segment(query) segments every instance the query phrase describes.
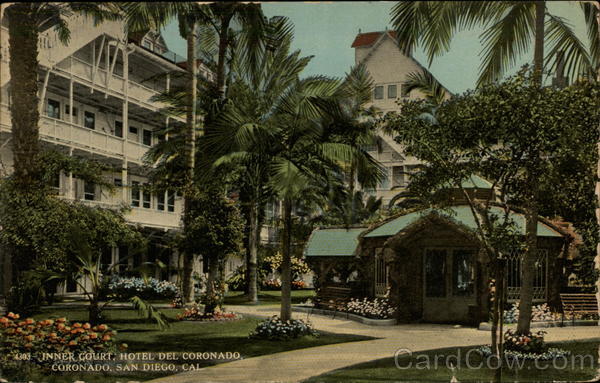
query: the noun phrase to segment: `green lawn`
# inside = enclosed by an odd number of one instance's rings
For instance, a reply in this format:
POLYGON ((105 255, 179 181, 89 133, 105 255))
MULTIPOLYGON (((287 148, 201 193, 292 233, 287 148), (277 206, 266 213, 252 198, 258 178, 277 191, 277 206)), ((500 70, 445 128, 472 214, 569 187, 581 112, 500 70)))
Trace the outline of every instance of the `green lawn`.
MULTIPOLYGON (((461 347, 435 350, 398 357, 398 364, 402 369, 398 368, 393 357, 357 365, 309 379, 306 383, 361 382, 449 382, 452 376, 452 372, 446 365, 446 361, 454 361, 455 357, 445 357, 460 355, 460 366, 456 371, 456 376, 459 382, 489 382, 493 381, 496 369, 492 368, 477 368, 481 362, 486 363, 475 351, 469 355, 468 362, 465 356, 474 347, 461 347), (434 364, 437 355, 438 363, 437 369, 434 364), (430 367, 426 369, 428 358, 430 367)), ((581 368, 581 359, 577 359, 573 366, 568 356, 569 368, 563 368, 563 359, 557 359, 555 369, 551 362, 538 362, 537 369, 534 362, 526 362, 519 370, 515 364, 512 369, 503 368, 502 382, 528 382, 577 381, 588 380, 594 377, 598 366, 598 348, 600 344, 600 338, 592 341, 569 342, 552 344, 552 346, 570 350, 572 355, 587 356, 583 363, 585 367, 581 368)))
MULTIPOLYGON (((178 309, 169 309, 161 310, 172 320, 170 328, 165 331, 159 331, 154 324, 139 318, 132 309, 111 309, 105 311, 105 323, 117 331, 117 342, 129 344, 129 352, 239 352, 243 358, 280 352, 290 350, 346 342, 370 339, 370 338, 350 334, 346 335, 323 333, 318 337, 305 337, 290 341, 273 341, 249 339, 248 335, 256 326, 260 319, 247 317, 237 321, 223 322, 205 322, 175 321, 175 316, 182 310, 178 309)), ((79 379, 88 382, 108 382, 138 380, 146 380, 174 373, 137 372, 126 375, 122 373, 108 376, 97 373, 84 375, 75 373, 71 374, 45 376, 32 373, 26 376, 12 376, 7 378, 17 380, 43 382, 72 382, 79 379)), ((86 321, 87 311, 80 309, 59 310, 48 308, 34 318, 45 319, 65 316, 72 321, 86 321)), ((214 364, 214 361, 193 361, 194 364, 199 363, 206 365, 214 364)), ((173 363, 191 363, 187 361, 176 361, 173 363)))
MULTIPOLYGON (((258 296, 259 301, 258 305, 279 305, 281 300, 281 291, 261 291, 258 296)), ((314 290, 310 289, 304 290, 292 290, 292 304, 302 304, 308 299, 314 298, 315 294, 314 290)), ((245 305, 249 304, 245 299, 244 293, 239 291, 229 291, 225 298, 225 305, 245 305)))

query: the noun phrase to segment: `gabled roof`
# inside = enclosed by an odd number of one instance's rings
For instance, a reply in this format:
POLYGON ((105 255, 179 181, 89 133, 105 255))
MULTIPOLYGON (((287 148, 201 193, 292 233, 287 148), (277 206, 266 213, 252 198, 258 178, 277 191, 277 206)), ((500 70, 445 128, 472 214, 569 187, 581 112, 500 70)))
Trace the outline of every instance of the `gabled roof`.
MULTIPOLYGON (((367 47, 372 45, 379 39, 381 35, 386 32, 381 31, 376 32, 360 33, 356 36, 354 41, 351 46, 352 48, 361 47, 367 47)), ((396 35, 394 31, 388 31, 394 39, 396 35)))
MULTIPOLYGON (((448 217, 451 220, 472 230, 477 230, 477 225, 471 211, 470 207, 466 205, 455 206, 449 207, 447 214, 443 211, 437 212, 432 209, 419 210, 385 221, 381 224, 371 229, 363 236, 368 238, 373 237, 380 237, 393 236, 409 227, 409 226, 432 214, 437 214, 448 217)), ((563 235, 543 222, 538 221, 537 233, 538 237, 563 237, 563 235)), ((521 234, 525 235, 525 218, 523 214, 511 211, 508 217, 513 220, 518 230, 521 234)), ((494 206, 490 208, 495 215, 502 219, 504 212, 502 208, 494 206)))
POLYGON ((323 256, 348 257, 353 256, 358 245, 358 238, 361 233, 365 231, 366 227, 345 229, 341 228, 333 228, 317 229, 311 234, 304 251, 306 257, 323 256))

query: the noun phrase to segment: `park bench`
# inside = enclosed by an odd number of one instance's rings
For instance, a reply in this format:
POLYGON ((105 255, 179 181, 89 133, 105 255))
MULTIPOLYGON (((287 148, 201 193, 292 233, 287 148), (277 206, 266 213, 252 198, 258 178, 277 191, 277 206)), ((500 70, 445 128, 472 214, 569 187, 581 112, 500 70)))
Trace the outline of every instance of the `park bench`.
POLYGON ((573 323, 574 323, 576 314, 598 314, 598 303, 595 294, 572 294, 562 293, 560 294, 563 310, 563 315, 562 317, 564 322, 565 313, 571 313, 573 323))
POLYGON ((344 311, 347 303, 350 299, 351 294, 351 290, 349 287, 333 286, 326 286, 321 288, 315 299, 315 307, 319 308, 323 308, 334 311, 333 317, 334 319, 338 311, 344 311))

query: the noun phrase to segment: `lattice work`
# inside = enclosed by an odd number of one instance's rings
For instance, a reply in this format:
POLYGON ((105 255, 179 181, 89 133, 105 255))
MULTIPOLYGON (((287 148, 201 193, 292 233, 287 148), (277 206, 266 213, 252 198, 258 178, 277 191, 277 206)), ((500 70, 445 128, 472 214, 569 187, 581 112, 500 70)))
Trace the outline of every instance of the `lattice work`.
POLYGON ((375 256, 375 295, 378 297, 382 297, 386 295, 388 287, 388 268, 385 262, 382 249, 377 249, 375 256))
MULTIPOLYGON (((507 302, 513 302, 518 301, 520 297, 521 286, 522 282, 522 252, 514 249, 509 255, 507 261, 507 302)), ((536 258, 535 269, 533 296, 533 302, 543 302, 547 300, 548 257, 548 249, 538 249, 537 260, 536 258)))

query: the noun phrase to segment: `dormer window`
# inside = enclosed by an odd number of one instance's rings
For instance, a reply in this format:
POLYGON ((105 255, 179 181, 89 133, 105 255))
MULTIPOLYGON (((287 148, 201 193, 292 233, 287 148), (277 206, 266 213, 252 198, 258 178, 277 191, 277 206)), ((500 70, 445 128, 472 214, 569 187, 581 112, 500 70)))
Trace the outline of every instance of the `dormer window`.
POLYGON ((148 49, 151 50, 153 49, 153 44, 149 39, 145 38, 144 40, 143 38, 142 45, 143 47, 148 49))

